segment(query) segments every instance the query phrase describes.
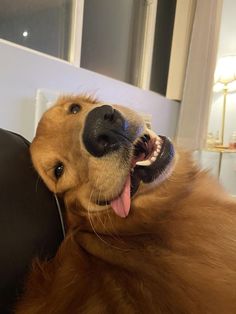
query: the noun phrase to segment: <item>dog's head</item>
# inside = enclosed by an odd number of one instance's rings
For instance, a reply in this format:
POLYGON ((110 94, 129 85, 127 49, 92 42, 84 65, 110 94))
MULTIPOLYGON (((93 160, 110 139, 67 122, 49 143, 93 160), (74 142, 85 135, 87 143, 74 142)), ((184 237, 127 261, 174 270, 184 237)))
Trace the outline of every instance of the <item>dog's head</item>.
POLYGON ((113 209, 118 216, 126 218, 130 209, 131 198, 135 198, 140 193, 149 189, 166 178, 174 160, 174 150, 171 142, 167 137, 159 136, 147 129, 141 117, 131 110, 122 106, 102 104, 90 98, 73 96, 60 98, 53 107, 45 113, 39 124, 36 135, 31 146, 32 159, 36 169, 51 191, 61 194, 70 199, 79 203, 82 208, 89 211, 101 211, 113 209))

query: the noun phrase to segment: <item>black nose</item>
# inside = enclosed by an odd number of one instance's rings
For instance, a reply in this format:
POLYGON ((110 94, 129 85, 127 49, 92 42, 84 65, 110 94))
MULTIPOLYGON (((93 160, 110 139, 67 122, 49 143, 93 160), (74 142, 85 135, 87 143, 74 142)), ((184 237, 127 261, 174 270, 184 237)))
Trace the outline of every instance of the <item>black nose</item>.
POLYGON ((83 135, 83 141, 85 146, 89 153, 97 157, 101 157, 109 153, 119 149, 126 140, 126 134, 128 126, 127 122, 122 116, 119 111, 115 110, 111 106, 107 105, 102 105, 104 106, 97 107, 91 111, 89 113, 86 119, 85 124, 83 135))

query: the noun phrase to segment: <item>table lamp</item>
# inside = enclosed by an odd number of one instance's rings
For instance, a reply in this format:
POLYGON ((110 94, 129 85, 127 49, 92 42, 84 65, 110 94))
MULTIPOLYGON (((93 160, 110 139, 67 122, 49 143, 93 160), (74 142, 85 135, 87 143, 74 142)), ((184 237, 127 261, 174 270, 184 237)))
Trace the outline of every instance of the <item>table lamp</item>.
POLYGON ((230 55, 222 57, 218 60, 215 72, 215 83, 213 89, 213 91, 218 92, 223 92, 223 99, 222 118, 220 136, 220 145, 224 145, 225 122, 226 105, 227 97, 228 93, 236 90, 236 55, 230 55))

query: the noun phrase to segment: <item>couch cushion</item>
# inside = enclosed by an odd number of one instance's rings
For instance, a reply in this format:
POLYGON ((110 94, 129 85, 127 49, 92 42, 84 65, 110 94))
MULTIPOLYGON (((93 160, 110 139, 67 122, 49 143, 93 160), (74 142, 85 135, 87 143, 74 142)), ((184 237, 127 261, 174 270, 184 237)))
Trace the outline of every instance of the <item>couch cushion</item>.
POLYGON ((22 137, 18 135, 8 131, 0 129, 0 250, 0 309, 0 313, 10 313, 10 310, 22 288, 22 284, 33 257, 38 256, 41 258, 51 258, 55 253, 63 238, 63 231, 57 205, 53 194, 45 186, 34 170, 30 159, 29 150, 29 142, 22 137))

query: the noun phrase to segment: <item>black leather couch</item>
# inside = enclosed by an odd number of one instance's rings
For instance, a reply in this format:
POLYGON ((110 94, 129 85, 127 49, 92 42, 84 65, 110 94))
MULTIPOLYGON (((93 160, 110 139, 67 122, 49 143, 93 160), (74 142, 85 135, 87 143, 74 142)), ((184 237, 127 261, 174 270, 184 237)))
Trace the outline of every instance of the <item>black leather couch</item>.
POLYGON ((34 170, 30 159, 29 150, 29 142, 22 137, 18 135, 8 131, 0 129, 0 314, 11 313, 16 300, 20 295, 25 277, 30 267, 32 259, 37 256, 43 259, 49 259, 54 256, 64 236, 63 222, 61 218, 61 212, 60 207, 54 195, 47 189, 34 170))

